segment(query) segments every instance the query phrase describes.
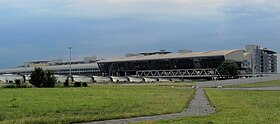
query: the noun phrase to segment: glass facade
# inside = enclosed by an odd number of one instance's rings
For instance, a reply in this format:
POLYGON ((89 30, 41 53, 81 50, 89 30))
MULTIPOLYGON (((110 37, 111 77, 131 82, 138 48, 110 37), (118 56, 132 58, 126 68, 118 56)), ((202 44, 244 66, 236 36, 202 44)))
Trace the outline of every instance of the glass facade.
MULTIPOLYGON (((100 75, 100 70, 97 68, 81 68, 79 69, 72 69, 71 72, 73 75, 100 75)), ((61 69, 57 70, 54 70, 54 74, 63 75, 68 75, 70 73, 69 70, 70 69, 61 69)))
POLYGON ((206 69, 217 68, 224 60, 225 62, 225 57, 223 56, 214 56, 208 57, 210 56, 206 57, 202 57, 184 58, 169 59, 149 60, 134 61, 118 62, 110 62, 98 63, 99 67, 101 71, 104 75, 116 75, 120 76, 129 75, 135 75, 137 70, 164 70, 185 69, 206 69))

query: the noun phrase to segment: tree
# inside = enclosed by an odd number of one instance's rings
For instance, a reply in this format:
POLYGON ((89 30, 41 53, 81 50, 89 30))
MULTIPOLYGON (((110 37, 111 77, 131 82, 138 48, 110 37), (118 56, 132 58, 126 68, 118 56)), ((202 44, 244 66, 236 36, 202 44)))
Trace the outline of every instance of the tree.
POLYGON ((45 87, 54 87, 56 82, 56 79, 51 71, 45 71, 41 69, 43 68, 35 68, 34 72, 33 70, 31 76, 30 75, 31 80, 30 78, 30 83, 36 87, 40 87, 38 88, 45 87))
POLYGON ((52 71, 48 70, 45 72, 45 81, 43 83, 43 87, 55 87, 55 84, 57 80, 55 76, 54 76, 52 71))
POLYGON ((16 87, 22 87, 22 83, 21 80, 17 79, 13 82, 15 82, 16 87))
POLYGON ((65 87, 69 87, 69 78, 67 78, 63 85, 65 87))
POLYGON ((234 77, 239 74, 238 67, 238 66, 235 61, 227 60, 223 62, 222 63, 217 69, 220 75, 223 76, 228 77, 226 78, 230 77, 234 77))
POLYGON ((34 72, 33 70, 31 76, 30 77, 30 81, 29 82, 36 87, 40 87, 38 88, 42 87, 42 85, 45 80, 45 72, 41 69, 43 68, 35 68, 34 72))

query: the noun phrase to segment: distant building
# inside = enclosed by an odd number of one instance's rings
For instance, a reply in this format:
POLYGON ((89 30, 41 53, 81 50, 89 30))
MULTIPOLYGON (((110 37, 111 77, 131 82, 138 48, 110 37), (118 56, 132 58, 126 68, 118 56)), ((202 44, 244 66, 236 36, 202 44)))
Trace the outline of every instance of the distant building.
POLYGON ((272 50, 270 50, 266 48, 261 48, 260 46, 256 45, 246 45, 246 52, 250 52, 251 54, 251 72, 254 73, 277 73, 277 52, 272 50))
POLYGON ((50 61, 34 61, 30 62, 25 62, 23 66, 24 67, 36 67, 49 66, 50 65, 50 61))
MULTIPOLYGON (((0 69, 0 74, 13 74, 28 75, 37 67, 39 67, 43 69, 44 70, 51 70, 55 73, 53 74, 62 75, 69 75, 70 73, 70 62, 65 62, 61 59, 55 59, 57 60, 45 61, 41 61, 25 62, 24 65, 16 68, 14 68, 0 69)), ((97 60, 98 62, 97 57, 93 56, 89 57, 85 57, 84 60, 75 60, 71 62, 71 73, 74 75, 100 75, 100 71, 98 66, 96 62, 97 60)))
POLYGON ((84 58, 84 62, 87 63, 96 62, 97 61, 97 57, 96 56, 92 56, 90 57, 86 57, 84 58))
MULTIPOLYGON (((217 68, 223 62, 226 60, 231 60, 235 61, 238 65, 241 74, 252 74, 273 73, 277 73, 277 52, 266 48, 262 48, 257 45, 246 45, 246 49, 228 50, 211 51, 201 52, 192 52, 192 50, 180 50, 176 53, 168 52, 164 50, 160 50, 159 52, 146 52, 134 54, 126 54, 125 57, 113 59, 98 60, 95 56, 85 57, 84 60, 74 61, 71 62, 72 66, 72 74, 81 75, 92 75, 115 76, 131 76, 154 77, 173 77, 188 78, 215 77, 219 75, 217 68)), ((15 68, 4 69, 0 69, 0 74, 15 74, 26 75, 31 74, 35 67, 41 67, 45 70, 53 70, 55 74, 60 75, 68 75, 70 70, 70 62, 64 62, 61 58, 56 60, 46 61, 37 61, 25 63, 23 67, 15 68)))
POLYGON ((99 66, 101 71, 104 75, 117 76, 128 76, 133 75, 147 77, 209 77, 218 75, 217 68, 223 61, 228 60, 233 60, 237 62, 241 69, 241 64, 244 59, 244 50, 225 50, 219 51, 197 52, 193 52, 188 51, 177 53, 165 52, 165 51, 146 53, 141 53, 137 56, 133 56, 120 58, 115 59, 103 60, 97 62, 99 66))
POLYGON ((179 50, 178 53, 173 53, 162 50, 159 52, 142 53, 130 55, 125 55, 127 56, 122 58, 102 60, 97 62, 99 66, 101 71, 104 75, 117 76, 127 76, 132 75, 148 77, 212 77, 218 75, 217 68, 223 61, 228 60, 233 60, 238 64, 241 74, 246 74, 273 73, 277 73, 277 52, 255 45, 246 45, 246 49, 234 50, 208 51, 209 52, 193 52, 190 50, 179 50))

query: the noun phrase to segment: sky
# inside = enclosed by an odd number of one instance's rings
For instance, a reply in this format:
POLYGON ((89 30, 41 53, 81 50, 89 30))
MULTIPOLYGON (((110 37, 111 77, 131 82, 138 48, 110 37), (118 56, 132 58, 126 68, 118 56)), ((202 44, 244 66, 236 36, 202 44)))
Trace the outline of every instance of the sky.
POLYGON ((174 52, 180 49, 190 49, 194 51, 203 51, 233 49, 244 49, 246 44, 257 44, 279 52, 280 44, 280 0, 0 0, 0 68, 4 68, 15 67, 28 61, 41 60, 61 59, 68 60, 69 53, 68 46, 72 46, 73 59, 83 59, 83 57, 95 55, 100 58, 116 57, 121 56, 127 53, 133 53, 157 51, 163 49, 174 52))

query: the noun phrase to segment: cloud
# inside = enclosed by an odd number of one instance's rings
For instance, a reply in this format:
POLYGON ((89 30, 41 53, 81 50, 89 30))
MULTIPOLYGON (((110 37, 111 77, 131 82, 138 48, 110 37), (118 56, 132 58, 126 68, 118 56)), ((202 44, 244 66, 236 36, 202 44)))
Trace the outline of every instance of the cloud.
POLYGON ((26 16, 42 16, 42 14, 46 16, 51 15, 59 15, 79 17, 94 18, 114 17, 127 16, 135 16, 133 17, 144 15, 151 18, 157 16, 157 17, 161 16, 184 15, 218 15, 219 11, 216 10, 221 4, 223 0, 211 0, 207 1, 201 0, 66 0, 54 1, 56 0, 40 1, 28 0, 23 2, 19 0, 4 0, 0 2, 0 8, 5 8, 11 10, 23 11, 26 16))
POLYGON ((99 0, 95 1, 89 0, 85 0, 87 1, 77 1, 73 4, 67 7, 77 11, 78 12, 83 11, 84 13, 85 11, 84 16, 93 17, 98 16, 96 17, 118 16, 133 16, 135 17, 140 15, 150 16, 150 18, 155 17, 161 16, 186 15, 200 15, 204 16, 215 15, 219 15, 219 11, 217 11, 218 8, 220 4, 220 3, 216 1, 222 1, 220 0, 209 0, 215 2, 204 2, 200 0, 201 3, 198 2, 193 0, 188 0, 184 1, 180 0, 119 0, 99 0))
MULTIPOLYGON (((239 48, 248 42, 251 42, 263 45, 268 48, 277 49, 279 45, 278 40, 280 35, 278 22, 280 21, 280 1, 276 0, 58 0, 0 0, 0 32, 1 42, 9 42, 14 45, 20 42, 27 44, 34 44, 27 48, 31 51, 38 50, 34 47, 41 47, 37 44, 52 45, 56 43, 57 47, 51 49, 54 53, 59 54, 68 43, 76 46, 76 50, 82 54, 91 53, 102 54, 106 48, 115 53, 121 53, 150 50, 156 50, 162 48, 169 48, 173 50, 183 48, 187 48, 195 50, 207 50, 239 48)), ((54 56, 54 54, 48 53, 49 48, 41 48, 45 51, 37 54, 32 57, 37 57, 54 56)), ((1 46, 6 48, 5 50, 18 48, 8 46, 1 46)), ((14 52, 10 57, 16 55, 14 52)))
POLYGON ((2 0, 0 3, 0 8, 5 8, 11 10, 18 11, 21 15, 29 17, 35 16, 65 16, 81 18, 101 18, 124 17, 130 17, 150 19, 156 19, 160 20, 162 19, 171 20, 177 17, 186 18, 193 18, 191 17, 200 18, 222 18, 228 14, 233 12, 236 10, 242 13, 242 10, 238 10, 238 8, 254 8, 260 11, 264 11, 271 12, 273 11, 278 12, 280 7, 280 2, 273 0, 246 0, 248 1, 240 0, 59 0, 61 1, 53 0, 43 0, 39 1, 31 0, 27 0, 23 1, 19 0, 2 0))
POLYGON ((65 9, 71 10, 75 10, 75 12, 84 12, 84 16, 93 17, 98 16, 103 17, 110 16, 123 16, 127 15, 131 16, 135 15, 138 16, 139 14, 152 15, 168 15, 170 16, 175 15, 188 16, 186 15, 197 16, 219 16, 223 15, 224 9, 231 8, 235 8, 240 6, 247 7, 253 7, 268 11, 279 10, 280 2, 273 0, 250 0, 246 1, 242 0, 87 0, 77 1, 75 0, 65 6, 65 9))

